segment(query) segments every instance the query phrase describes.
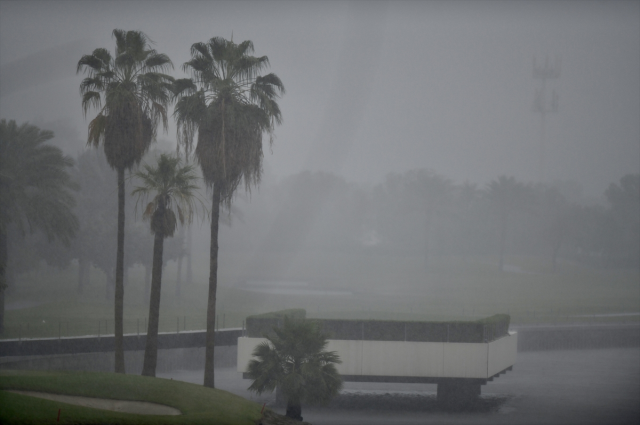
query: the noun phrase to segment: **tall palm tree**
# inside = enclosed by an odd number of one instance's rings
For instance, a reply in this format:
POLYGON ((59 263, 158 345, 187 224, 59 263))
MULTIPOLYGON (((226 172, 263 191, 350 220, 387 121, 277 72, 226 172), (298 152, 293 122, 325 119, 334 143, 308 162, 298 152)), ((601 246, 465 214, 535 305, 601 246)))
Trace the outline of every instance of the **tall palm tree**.
POLYGON ((269 64, 268 57, 253 57, 253 44, 250 40, 238 44, 215 36, 206 43, 194 43, 191 48, 192 59, 183 65, 183 70, 191 72, 192 79, 176 80, 175 93, 178 100, 175 110, 178 128, 178 140, 187 153, 191 153, 194 136, 197 132, 196 158, 202 169, 205 182, 212 190, 210 266, 204 381, 205 386, 214 387, 214 371, 213 366, 217 279, 218 243, 218 231, 221 203, 225 203, 229 208, 234 192, 243 179, 247 190, 260 182, 262 167, 262 138, 264 133, 268 134, 271 145, 274 126, 282 121, 280 109, 276 101, 285 90, 283 84, 275 74, 259 75, 269 64))
POLYGON ((126 31, 115 29, 112 34, 116 40, 115 57, 103 48, 95 49, 92 54, 82 56, 77 65, 77 73, 84 71, 88 76, 81 82, 82 105, 85 116, 89 108, 94 107, 99 109, 98 115, 89 123, 88 144, 97 148, 102 144, 109 165, 117 170, 118 188, 118 228, 115 285, 115 372, 125 373, 123 342, 124 256, 125 193, 124 172, 139 163, 150 144, 155 139, 157 126, 161 121, 166 131, 168 123, 166 109, 171 99, 170 90, 173 78, 163 73, 174 66, 168 57, 149 47, 151 42, 144 33, 137 31, 126 31))
POLYGON ((148 327, 142 375, 155 376, 157 360, 157 344, 162 272, 164 239, 173 236, 179 220, 182 225, 186 222, 191 222, 195 206, 197 185, 195 184, 197 177, 193 166, 187 164, 183 166, 180 159, 163 154, 158 159, 157 167, 145 166, 145 171, 136 173, 137 177, 141 180, 141 186, 136 187, 132 194, 138 196, 138 201, 146 198, 152 193, 156 194, 144 209, 143 218, 150 220, 150 228, 154 236, 153 259, 148 327))
POLYGON ((267 340, 256 347, 253 353, 254 358, 248 363, 248 376, 254 380, 248 390, 258 393, 271 392, 279 387, 287 400, 286 416, 302 421, 301 402, 327 402, 337 395, 342 386, 342 381, 334 364, 342 363, 336 352, 325 351, 327 343, 327 335, 322 333, 315 322, 304 320, 294 320, 285 315, 283 328, 274 327, 274 335, 267 336, 267 340))
POLYGON ((41 130, 37 127, 26 123, 19 126, 13 120, 8 122, 3 119, 0 123, 0 332, 4 332, 4 293, 6 286, 6 270, 8 259, 8 249, 7 230, 9 225, 16 226, 23 235, 27 229, 31 232, 39 228, 50 241, 58 239, 68 245, 79 227, 78 220, 72 211, 76 201, 70 190, 77 190, 77 186, 71 179, 67 170, 73 166, 74 162, 70 157, 64 156, 59 148, 44 143, 54 137, 53 132, 41 130))

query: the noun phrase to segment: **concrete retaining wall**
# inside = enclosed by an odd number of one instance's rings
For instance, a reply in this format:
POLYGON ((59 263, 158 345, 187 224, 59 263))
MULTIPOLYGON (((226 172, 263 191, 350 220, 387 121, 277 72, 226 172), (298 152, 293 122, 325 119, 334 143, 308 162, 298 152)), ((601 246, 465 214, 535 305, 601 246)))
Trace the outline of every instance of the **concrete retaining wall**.
MULTIPOLYGON (((52 355, 88 353, 114 351, 114 335, 98 337, 94 336, 14 340, 6 340, 0 341, 0 357, 13 356, 52 355)), ((199 347, 205 347, 206 331, 187 331, 179 333, 159 333, 158 338, 158 349, 169 349, 199 347)), ((238 328, 215 331, 215 338, 216 346, 228 346, 237 344, 237 338, 242 336, 243 330, 238 328)), ((146 335, 124 335, 124 351, 144 351, 146 340, 146 335)))
POLYGON ((613 325, 581 325, 513 327, 518 331, 518 351, 570 350, 575 349, 582 349, 628 347, 640 347, 640 324, 617 324, 613 325))

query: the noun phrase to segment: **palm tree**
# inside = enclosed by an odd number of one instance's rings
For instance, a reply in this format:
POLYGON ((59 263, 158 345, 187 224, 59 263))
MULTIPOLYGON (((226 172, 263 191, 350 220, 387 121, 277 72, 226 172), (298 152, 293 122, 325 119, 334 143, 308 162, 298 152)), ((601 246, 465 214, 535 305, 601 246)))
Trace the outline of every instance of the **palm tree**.
POLYGON ((157 344, 162 272, 164 239, 174 235, 178 219, 182 225, 185 221, 191 222, 195 204, 197 186, 195 182, 197 178, 192 165, 183 166, 179 158, 161 154, 156 167, 145 165, 145 171, 136 173, 142 185, 137 187, 132 194, 138 196, 138 200, 148 197, 152 193, 156 194, 144 209, 143 218, 150 220, 150 228, 154 236, 153 259, 148 327, 142 375, 155 376, 157 360, 157 344))
POLYGON ((273 141, 272 136, 275 124, 280 124, 282 119, 277 99, 284 91, 284 86, 276 74, 258 75, 269 63, 267 56, 257 57, 251 56, 253 45, 251 41, 245 41, 239 44, 215 36, 206 43, 194 43, 191 48, 192 59, 184 64, 183 69, 191 72, 192 79, 176 80, 175 93, 178 100, 175 110, 178 128, 178 140, 188 154, 192 151, 193 135, 198 134, 195 155, 201 167, 205 181, 212 190, 210 265, 204 381, 205 386, 214 388, 214 371, 213 366, 217 279, 218 245, 218 231, 221 202, 229 208, 234 192, 243 179, 247 190, 260 182, 262 167, 262 137, 265 132, 270 135, 269 144, 273 141))
POLYGON ((41 130, 37 127, 26 123, 19 126, 13 120, 8 122, 3 119, 0 123, 0 332, 4 332, 4 293, 6 286, 6 270, 8 259, 8 245, 7 234, 8 226, 13 225, 23 234, 28 227, 29 232, 39 228, 50 241, 57 239, 68 245, 78 229, 78 220, 72 211, 76 201, 69 190, 77 190, 77 185, 71 181, 67 168, 72 168, 74 161, 69 157, 64 156, 59 148, 44 143, 54 137, 53 132, 41 130))
POLYGON ((504 268, 504 254, 509 216, 516 210, 525 208, 532 200, 533 192, 531 187, 515 180, 512 176, 508 177, 502 174, 498 179, 491 182, 488 186, 487 196, 498 211, 500 224, 500 249, 499 268, 502 272, 504 268))
POLYGON ((256 347, 253 353, 254 358, 248 364, 248 376, 254 380, 248 390, 258 393, 273 392, 278 386, 287 400, 286 416, 302 421, 301 402, 327 402, 337 395, 342 386, 342 381, 334 364, 342 363, 336 352, 325 351, 327 343, 327 335, 321 332, 317 324, 311 321, 290 319, 285 315, 283 328, 273 328, 274 335, 266 336, 267 340, 256 347))
POLYGON ((170 101, 170 88, 174 78, 162 73, 173 66, 169 58, 148 46, 151 42, 144 33, 137 31, 126 31, 115 29, 112 34, 116 40, 115 57, 103 48, 95 49, 92 54, 82 56, 77 65, 77 74, 82 70, 89 75, 81 83, 82 104, 85 115, 90 107, 100 108, 98 114, 89 124, 88 144, 97 148, 102 144, 109 165, 117 170, 118 190, 118 225, 115 288, 115 372, 125 373, 123 344, 124 254, 125 195, 124 172, 139 163, 150 144, 155 139, 157 126, 161 121, 166 131, 168 123, 166 108, 170 101))

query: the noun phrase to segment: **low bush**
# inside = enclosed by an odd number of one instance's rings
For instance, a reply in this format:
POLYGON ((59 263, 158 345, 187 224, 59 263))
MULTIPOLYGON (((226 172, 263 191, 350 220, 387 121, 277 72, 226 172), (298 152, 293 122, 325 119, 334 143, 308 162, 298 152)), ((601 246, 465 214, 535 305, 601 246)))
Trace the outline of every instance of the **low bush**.
POLYGON ((279 311, 250 316, 246 317, 246 336, 251 337, 259 338, 272 335, 273 331, 273 327, 282 327, 285 316, 297 320, 306 318, 306 310, 302 309, 288 309, 279 311))
MULTIPOLYGON (((479 343, 492 341, 508 334, 510 316, 506 314, 498 314, 483 319, 471 321, 426 322, 410 321, 368 320, 312 319, 319 325, 321 330, 329 335, 329 339, 341 340, 415 341, 420 342, 456 342, 479 343)), ((286 310, 251 317, 247 318, 247 337, 261 337, 270 333, 273 326, 280 327, 285 315, 299 319, 307 317, 304 309, 286 310)))

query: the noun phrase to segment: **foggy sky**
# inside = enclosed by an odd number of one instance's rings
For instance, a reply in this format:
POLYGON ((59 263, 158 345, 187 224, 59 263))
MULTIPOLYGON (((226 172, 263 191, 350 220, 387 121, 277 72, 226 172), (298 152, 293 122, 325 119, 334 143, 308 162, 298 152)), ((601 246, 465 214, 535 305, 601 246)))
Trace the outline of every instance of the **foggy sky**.
MULTIPOLYGON (((155 41, 155 48, 174 60, 174 77, 185 77, 180 66, 189 59, 189 46, 214 36, 253 41, 257 55, 269 55, 271 70, 281 78, 288 92, 280 101, 285 124, 277 128, 273 154, 266 148, 265 168, 280 177, 306 169, 332 171, 354 181, 378 183, 387 172, 427 167, 460 183, 466 179, 483 185, 500 174, 513 175, 523 181, 537 181, 541 117, 533 112, 534 92, 541 82, 532 78, 532 60, 562 59, 561 78, 546 83, 559 94, 559 112, 546 117, 547 157, 544 180, 575 180, 582 184, 587 195, 599 197, 607 186, 625 174, 640 172, 640 1, 602 2, 571 1, 543 2, 361 2, 132 2, 0 1, 0 117, 20 122, 68 120, 82 139, 94 110, 84 120, 78 88, 83 75, 74 75, 78 59, 98 47, 114 49, 113 28, 142 30, 155 41)), ((175 126, 171 124, 168 134, 159 133, 159 138, 175 143, 175 126)))

